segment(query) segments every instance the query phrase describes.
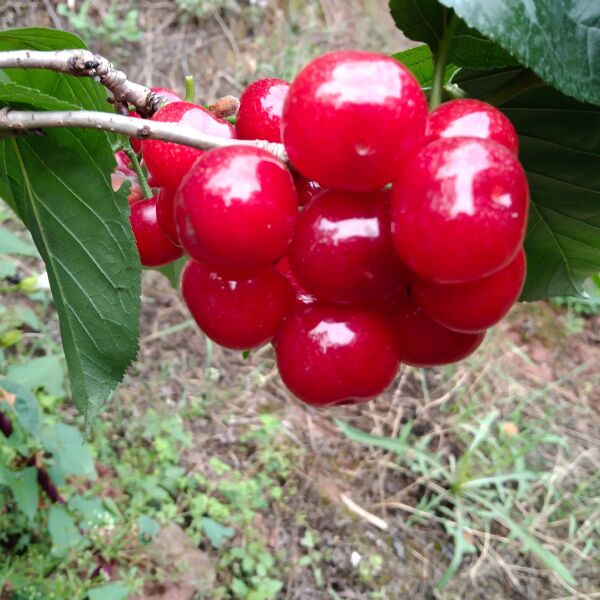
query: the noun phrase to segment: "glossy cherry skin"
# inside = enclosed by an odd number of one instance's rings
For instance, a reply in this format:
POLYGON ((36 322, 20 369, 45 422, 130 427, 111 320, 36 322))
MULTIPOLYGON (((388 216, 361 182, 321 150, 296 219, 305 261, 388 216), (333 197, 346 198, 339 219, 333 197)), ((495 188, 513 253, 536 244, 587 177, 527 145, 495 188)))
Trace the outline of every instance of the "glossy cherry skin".
POLYGON ((526 271, 525 251, 520 250, 516 257, 506 266, 494 273, 483 278, 462 284, 439 284, 416 278, 412 284, 412 291, 416 302, 423 310, 429 316, 447 328, 457 331, 469 333, 483 331, 494 325, 506 315, 521 293, 524 283, 526 271))
POLYGON ((288 256, 284 255, 275 265, 276 269, 286 278, 294 290, 297 302, 304 304, 309 304, 317 301, 316 297, 305 290, 298 281, 291 269, 289 262, 288 256))
POLYGON ((527 180, 523 169, 514 154, 496 142, 473 138, 451 138, 436 141, 425 147, 408 165, 394 184, 392 204, 392 232, 394 245, 400 257, 411 270, 424 278, 441 283, 460 283, 484 277, 502 268, 514 258, 522 244, 526 227, 529 197, 527 180))
POLYGON ((282 137, 292 165, 304 176, 326 187, 359 191, 377 190, 396 178, 399 167, 423 146, 427 115, 427 107, 424 95, 412 74, 396 60, 379 54, 359 51, 334 51, 311 61, 299 74, 290 87, 284 107, 282 123, 282 137))
POLYGON ((254 348, 269 342, 280 328, 285 318, 291 311, 294 305, 294 292, 287 280, 273 267, 266 268, 247 280, 230 280, 222 277, 205 266, 190 260, 183 269, 181 280, 181 288, 183 297, 192 315, 203 332, 210 338, 222 346, 233 349, 246 350, 254 348))
POLYGON ((268 152, 249 146, 230 146, 211 150, 198 160, 178 190, 175 211, 178 232, 183 246, 191 257, 230 277, 247 277, 265 267, 273 264, 285 253, 291 239, 297 214, 297 200, 291 174, 280 161, 268 152))
POLYGON ((312 199, 324 189, 315 181, 312 181, 307 179, 298 173, 294 172, 293 175, 295 185, 298 197, 298 206, 303 207, 309 204, 312 199))
MULTIPOLYGON (((183 178, 188 172, 197 158, 202 155, 203 151, 183 145, 155 140, 144 140, 142 146, 142 156, 149 171, 159 186, 177 190, 183 178)), ((204 108, 188 102, 171 102, 162 107, 152 116, 152 121, 177 123, 186 128, 219 137, 230 139, 236 139, 235 130, 231 124, 214 116, 204 108)))
POLYGON ((389 294, 406 281, 406 271, 394 250, 391 239, 389 216, 389 192, 371 192, 355 193, 337 190, 326 190, 314 199, 299 215, 293 240, 289 252, 290 265, 294 274, 300 283, 308 292, 325 301, 347 303, 369 303, 389 294))
POLYGON ((322 406, 368 400, 382 393, 392 382, 399 366, 397 351, 388 321, 379 313, 354 307, 315 303, 303 306, 297 305, 296 310, 284 323, 275 341, 277 364, 283 382, 300 400, 315 406, 322 406))
MULTIPOLYGON (((150 90, 161 95, 165 99, 165 103, 172 102, 180 102, 184 100, 175 92, 167 88, 157 87, 151 87, 150 90)), ((142 146, 142 140, 135 138, 130 138, 131 145, 136 153, 140 153, 142 146)), ((137 118, 142 118, 136 111, 130 111, 128 114, 129 116, 137 118)))
POLYGON ((157 223, 156 212, 157 197, 141 200, 131 205, 130 210, 130 222, 140 257, 141 264, 148 267, 158 267, 169 263, 183 256, 183 250, 169 241, 165 236, 157 223))
POLYGON ((466 137, 474 137, 491 140, 501 144, 518 156, 519 140, 515 128, 507 117, 500 111, 491 105, 476 99, 457 99, 442 104, 430 113, 426 133, 426 144, 441 138, 466 137))
POLYGON ((177 231, 175 219, 175 192, 164 188, 158 193, 157 200, 157 218, 158 224, 166 237, 174 244, 181 246, 181 242, 177 231))
POLYGON ((238 138, 248 140, 261 139, 277 143, 281 142, 281 121, 284 102, 290 86, 289 82, 279 79, 270 78, 257 80, 249 85, 240 96, 240 104, 235 126, 238 138))
POLYGON ((464 333, 453 331, 441 325, 426 314, 411 298, 404 290, 397 296, 395 306, 390 316, 392 324, 392 328, 398 347, 400 359, 403 363, 418 367, 431 367, 449 364, 460 361, 474 352, 481 344, 485 336, 485 332, 471 333, 464 333))

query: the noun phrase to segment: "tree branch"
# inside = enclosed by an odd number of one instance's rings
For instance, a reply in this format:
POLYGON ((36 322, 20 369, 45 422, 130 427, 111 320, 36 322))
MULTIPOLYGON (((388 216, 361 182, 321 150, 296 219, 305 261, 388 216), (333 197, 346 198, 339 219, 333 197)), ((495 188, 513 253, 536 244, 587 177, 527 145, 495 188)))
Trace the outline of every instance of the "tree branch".
POLYGON ((107 88, 112 93, 112 101, 120 114, 127 115, 130 104, 135 106, 137 112, 144 117, 151 117, 165 99, 144 86, 129 81, 124 73, 114 68, 108 60, 87 50, 75 49, 71 50, 45 51, 23 50, 0 52, 0 69, 16 68, 23 69, 45 69, 78 77, 91 77, 107 88))
POLYGON ((140 139, 154 139, 181 144, 203 150, 234 145, 241 145, 257 147, 265 150, 287 163, 287 155, 283 145, 262 140, 246 140, 228 139, 205 134, 177 124, 146 120, 108 113, 92 111, 18 111, 7 107, 0 109, 0 137, 9 133, 13 135, 23 134, 29 131, 38 131, 45 128, 82 128, 108 131, 140 139))

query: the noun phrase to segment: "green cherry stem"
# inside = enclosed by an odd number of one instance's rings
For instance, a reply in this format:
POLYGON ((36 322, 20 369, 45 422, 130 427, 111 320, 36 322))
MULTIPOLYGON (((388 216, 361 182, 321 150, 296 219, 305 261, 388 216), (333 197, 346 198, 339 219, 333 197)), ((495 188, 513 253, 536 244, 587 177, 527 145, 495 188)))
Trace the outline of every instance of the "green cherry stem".
POLYGON ((195 84, 193 76, 190 75, 185 77, 185 101, 193 103, 195 100, 195 84))
POLYGON ((434 57, 434 70, 430 100, 430 110, 434 109, 441 104, 444 84, 444 77, 452 38, 456 29, 458 22, 458 17, 453 13, 444 31, 440 44, 439 51, 434 57))
POLYGON ((126 154, 130 160, 133 169, 139 181, 143 196, 145 199, 153 197, 152 191, 147 181, 146 177, 140 164, 137 156, 135 152, 131 146, 129 142, 123 149, 126 154))

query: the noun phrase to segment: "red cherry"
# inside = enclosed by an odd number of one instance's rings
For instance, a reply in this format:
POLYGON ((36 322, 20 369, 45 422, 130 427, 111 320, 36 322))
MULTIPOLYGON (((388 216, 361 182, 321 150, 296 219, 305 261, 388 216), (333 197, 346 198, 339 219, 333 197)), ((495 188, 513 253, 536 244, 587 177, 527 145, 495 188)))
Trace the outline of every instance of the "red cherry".
POLYGON ((494 325, 506 315, 521 293, 524 283, 526 268, 525 254, 522 249, 511 262, 500 270, 484 278, 461 284, 439 284, 416 278, 412 286, 415 301, 428 315, 439 323, 452 330, 470 333, 482 331, 494 325))
POLYGON ((143 199, 143 194, 136 173, 130 167, 130 161, 124 151, 119 151, 115 153, 117 165, 111 176, 111 183, 113 191, 118 191, 124 182, 129 182, 130 186, 128 196, 128 205, 143 199))
MULTIPOLYGON (((161 95, 164 99, 165 103, 172 102, 180 102, 184 100, 175 92, 167 88, 153 87, 149 89, 156 93, 161 95)), ((142 140, 135 138, 130 138, 130 142, 132 147, 136 153, 140 152, 142 148, 142 140)), ((138 118, 142 118, 136 111, 132 110, 127 114, 131 117, 138 118)))
POLYGON ((190 260, 182 271, 181 287, 183 297, 194 319, 207 336, 224 347, 241 350, 246 350, 257 347, 271 340, 294 305, 294 293, 289 283, 274 267, 269 267, 261 271, 249 280, 227 280, 205 266, 190 260))
POLYGON ((298 206, 301 207, 308 205, 311 200, 324 189, 315 181, 312 181, 307 179, 298 173, 294 172, 293 175, 295 185, 298 196, 298 206))
POLYGON ((300 213, 289 253, 290 265, 295 276, 304 288, 321 300, 335 302, 369 303, 389 294, 406 281, 407 272, 395 252, 391 240, 389 216, 389 192, 367 192, 362 194, 336 190, 326 190, 317 197, 300 213))
POLYGON ((399 366, 397 351, 388 321, 379 313, 354 307, 315 303, 305 306, 297 306, 296 310, 284 323, 276 339, 276 354, 278 368, 283 382, 300 400, 315 406, 321 406, 368 400, 383 392, 392 382, 399 366))
POLYGON ((436 108, 429 116, 426 134, 426 144, 441 138, 468 137, 473 137, 492 140, 504 146, 516 155, 518 154, 519 140, 515 129, 511 122, 501 111, 487 103, 474 99, 459 99, 444 103, 436 108))
POLYGON ((398 296, 394 310, 391 315, 391 319, 402 363, 418 367, 433 367, 458 362, 474 352, 481 344, 485 336, 485 332, 473 333, 466 333, 456 332, 446 328, 427 316, 424 312, 410 297, 404 290, 398 296))
POLYGON ((166 238, 158 225, 156 215, 156 209, 157 197, 138 201, 131 205, 130 222, 140 257, 141 264, 148 267, 157 267, 170 263, 183 255, 182 249, 174 245, 166 238))
POLYGON ((168 102, 180 102, 184 100, 179 94, 171 89, 162 87, 151 87, 150 90, 155 93, 160 95, 168 102))
POLYGON ((360 191, 377 190, 394 179, 401 165, 423 145, 427 114, 427 103, 418 83, 406 68, 394 59, 375 53, 355 51, 336 51, 324 55, 310 62, 299 74, 291 86, 285 102, 282 123, 283 140, 292 165, 304 176, 327 187, 360 191))
POLYGON ((528 185, 524 171, 514 154, 495 142, 473 138, 452 138, 439 140, 425 147, 406 167, 394 185, 392 205, 392 232, 395 248, 408 267, 423 278, 442 283, 459 283, 481 278, 500 269, 513 259, 522 244, 525 232, 528 206, 528 185))
POLYGON ((297 202, 291 174, 280 161, 266 151, 249 146, 230 146, 212 150, 203 155, 194 166, 178 191, 175 212, 177 226, 182 245, 191 257, 228 276, 235 277, 247 277, 278 260, 285 252, 291 239, 297 212, 297 202))
POLYGON ((174 200, 175 200, 175 193, 163 187, 160 191, 157 197, 157 221, 159 226, 166 237, 174 244, 181 246, 181 244, 178 233, 176 228, 174 200))
MULTIPOLYGON (((178 188, 181 181, 188 172, 197 158, 202 155, 203 151, 186 146, 173 143, 154 140, 144 140, 142 147, 143 158, 149 171, 160 186, 170 188, 174 190, 178 188)), ((171 102, 162 107, 152 116, 153 121, 177 123, 186 128, 219 137, 230 139, 235 139, 236 135, 233 126, 228 122, 218 118, 202 107, 188 102, 171 102)))
POLYGON ((272 142, 281 142, 281 119, 284 101, 290 86, 289 82, 279 79, 262 79, 252 83, 245 89, 240 98, 240 104, 235 126, 238 138, 247 140, 260 139, 272 142))
POLYGON ((288 280, 295 292, 297 302, 305 304, 309 304, 316 301, 315 297, 307 292, 300 284, 295 276, 292 272, 287 255, 284 255, 277 263, 275 266, 278 271, 288 280))

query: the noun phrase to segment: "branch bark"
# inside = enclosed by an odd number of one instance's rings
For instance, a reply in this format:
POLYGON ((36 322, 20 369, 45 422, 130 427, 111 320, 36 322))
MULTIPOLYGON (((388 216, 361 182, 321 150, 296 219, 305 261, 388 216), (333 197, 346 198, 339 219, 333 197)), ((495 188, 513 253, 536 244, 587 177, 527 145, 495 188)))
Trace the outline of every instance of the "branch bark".
POLYGON ((91 77, 107 88, 112 94, 112 101, 120 114, 127 115, 130 104, 135 106, 137 112, 144 117, 151 117, 165 99, 144 86, 129 81, 125 73, 114 68, 108 60, 87 50, 75 49, 71 50, 45 51, 23 50, 0 52, 0 69, 16 68, 23 69, 45 69, 78 77, 91 77))
POLYGON ((38 131, 45 128, 78 128, 103 130, 141 139, 154 139, 181 144, 203 150, 209 150, 214 148, 235 145, 243 145, 256 147, 266 150, 286 163, 287 155, 283 145, 262 140, 242 140, 221 138, 195 131, 177 124, 160 122, 95 111, 18 111, 7 107, 0 109, 0 136, 8 134, 23 134, 29 131, 38 131))

